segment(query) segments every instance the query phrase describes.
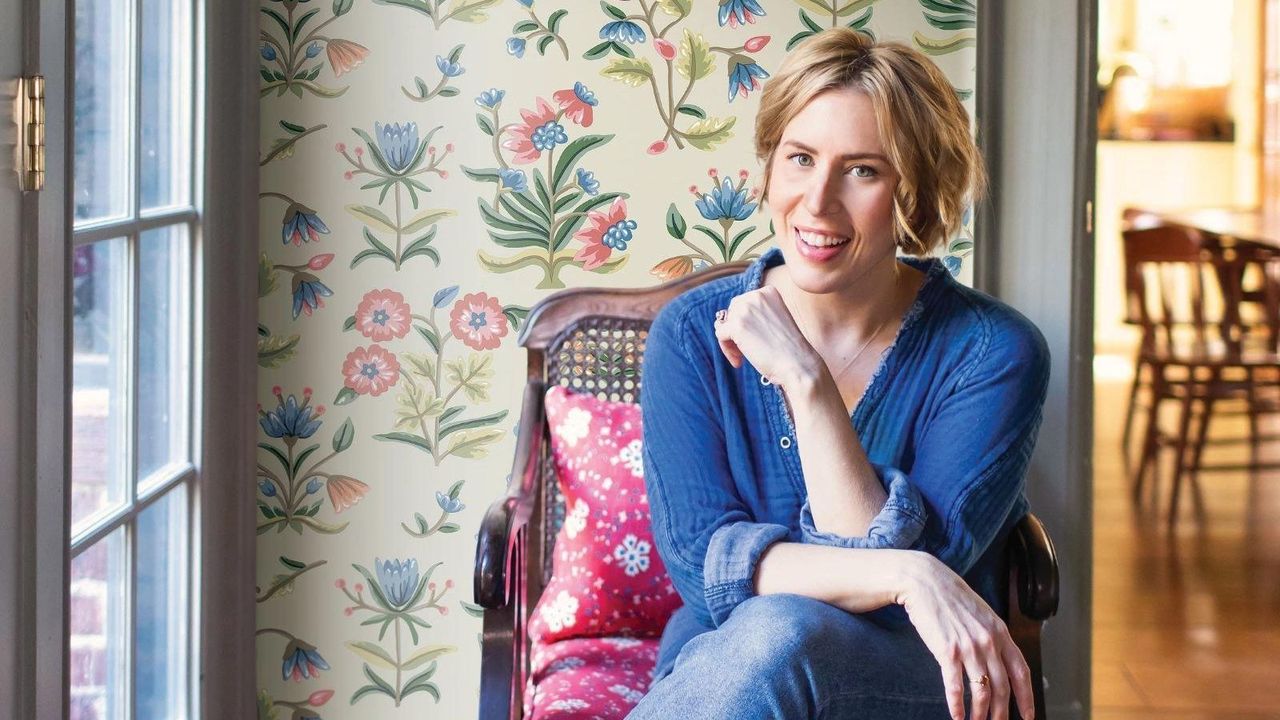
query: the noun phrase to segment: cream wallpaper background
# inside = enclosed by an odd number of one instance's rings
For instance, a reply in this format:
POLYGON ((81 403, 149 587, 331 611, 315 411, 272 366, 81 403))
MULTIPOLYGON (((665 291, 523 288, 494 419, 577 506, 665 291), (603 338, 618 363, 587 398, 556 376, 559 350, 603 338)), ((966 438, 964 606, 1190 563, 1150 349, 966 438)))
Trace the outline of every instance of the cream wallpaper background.
MULTIPOLYGON (((976 6, 966 0, 262 0, 259 384, 258 557, 259 718, 476 717, 479 691, 479 612, 470 602, 477 524, 509 475, 526 358, 514 340, 527 309, 559 287, 645 286, 715 263, 754 257, 773 244, 768 218, 755 201, 761 179, 750 141, 760 88, 794 42, 835 22, 913 44, 932 55, 973 110, 976 6)), ((967 232, 949 244, 947 265, 966 279, 972 243, 967 232)))

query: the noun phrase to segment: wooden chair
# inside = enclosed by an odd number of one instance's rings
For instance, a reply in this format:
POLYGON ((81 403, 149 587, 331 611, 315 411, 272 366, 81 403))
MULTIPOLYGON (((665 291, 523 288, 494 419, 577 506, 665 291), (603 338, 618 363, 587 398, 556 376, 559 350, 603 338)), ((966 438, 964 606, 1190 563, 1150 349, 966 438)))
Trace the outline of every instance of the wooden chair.
MULTIPOLYGON (((523 696, 529 672, 528 619, 551 575, 552 545, 565 513, 551 456, 543 401, 546 388, 557 384, 614 401, 638 402, 641 383, 641 361, 650 322, 666 301, 706 281, 744 271, 747 262, 724 264, 647 289, 570 289, 551 295, 533 307, 517 340, 527 351, 527 375, 513 467, 505 493, 487 509, 478 538, 474 583, 475 600, 484 609, 480 720, 515 720, 523 716, 523 696)), ((1042 622, 1056 613, 1058 601, 1058 567, 1054 547, 1041 521, 1029 514, 1010 533, 1006 546, 1009 610, 1007 623, 1033 674, 1037 718, 1045 718, 1040 646, 1042 622)))
MULTIPOLYGON (((1226 248, 1219 237, 1186 226, 1164 225, 1123 231, 1127 314, 1141 327, 1142 335, 1130 397, 1130 418, 1134 412, 1143 370, 1149 373, 1150 400, 1141 458, 1134 479, 1134 502, 1140 501, 1148 472, 1155 473, 1161 447, 1174 448, 1174 473, 1169 522, 1175 522, 1183 477, 1189 474, 1194 485, 1201 470, 1252 470, 1271 467, 1258 461, 1258 416, 1275 410, 1273 401, 1262 392, 1269 385, 1276 385, 1280 363, 1276 351, 1276 334, 1270 321, 1257 325, 1242 320, 1243 277, 1251 264, 1266 267, 1273 259, 1258 246, 1226 248), (1246 464, 1204 466, 1201 460, 1216 402, 1243 399, 1250 427, 1251 460, 1246 464), (1159 429, 1159 410, 1163 401, 1177 401, 1179 412, 1176 433, 1166 434, 1159 429), (1190 432, 1197 402, 1200 406, 1194 439, 1190 432)), ((1280 288, 1266 281, 1262 304, 1280 303, 1280 288)), ((1202 507, 1197 484, 1197 507, 1202 507)))

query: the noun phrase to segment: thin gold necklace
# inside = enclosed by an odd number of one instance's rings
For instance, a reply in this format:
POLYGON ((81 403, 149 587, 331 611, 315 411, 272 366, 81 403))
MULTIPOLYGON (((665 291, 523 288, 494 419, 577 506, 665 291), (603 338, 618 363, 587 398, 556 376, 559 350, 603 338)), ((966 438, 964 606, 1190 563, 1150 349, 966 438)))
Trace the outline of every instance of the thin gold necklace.
MULTIPOLYGON (((838 372, 832 373, 833 380, 838 381, 841 376, 852 366, 869 346, 881 333, 896 313, 890 313, 890 315, 884 319, 876 329, 862 344, 850 359, 838 372)), ((895 278, 895 293, 898 289, 898 284, 896 275, 895 278)), ((807 330, 807 328, 802 327, 802 330, 807 330)))

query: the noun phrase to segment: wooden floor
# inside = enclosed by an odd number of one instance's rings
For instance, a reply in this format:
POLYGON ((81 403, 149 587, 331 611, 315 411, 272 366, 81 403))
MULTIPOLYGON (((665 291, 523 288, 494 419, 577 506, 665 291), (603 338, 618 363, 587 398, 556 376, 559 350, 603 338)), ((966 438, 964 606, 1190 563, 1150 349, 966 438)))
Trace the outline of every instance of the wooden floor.
MULTIPOLYGON (((1095 360, 1095 473, 1093 595, 1093 719, 1098 720, 1245 720, 1280 719, 1280 473, 1214 473, 1201 476, 1206 514, 1197 520, 1184 487, 1181 519, 1173 535, 1166 526, 1170 473, 1163 471, 1158 510, 1133 505, 1119 445, 1129 384, 1123 376, 1123 356, 1095 360)), ((1216 420, 1209 437, 1245 434, 1244 423, 1216 420)), ((1242 459, 1243 446, 1209 449, 1205 461, 1242 459)), ((1264 447, 1264 458, 1280 460, 1280 446, 1264 447)), ((1264 425, 1264 433, 1280 431, 1280 423, 1264 425)))

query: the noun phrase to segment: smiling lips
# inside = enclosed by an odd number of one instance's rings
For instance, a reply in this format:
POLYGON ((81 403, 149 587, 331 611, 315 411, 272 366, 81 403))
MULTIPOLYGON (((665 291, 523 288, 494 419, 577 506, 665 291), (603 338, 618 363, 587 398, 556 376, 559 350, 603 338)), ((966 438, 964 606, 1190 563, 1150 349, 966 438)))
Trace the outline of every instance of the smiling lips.
POLYGON ((838 255, 842 248, 850 243, 850 238, 842 236, 826 234, 796 227, 794 231, 796 246, 802 257, 815 262, 824 262, 838 255))

